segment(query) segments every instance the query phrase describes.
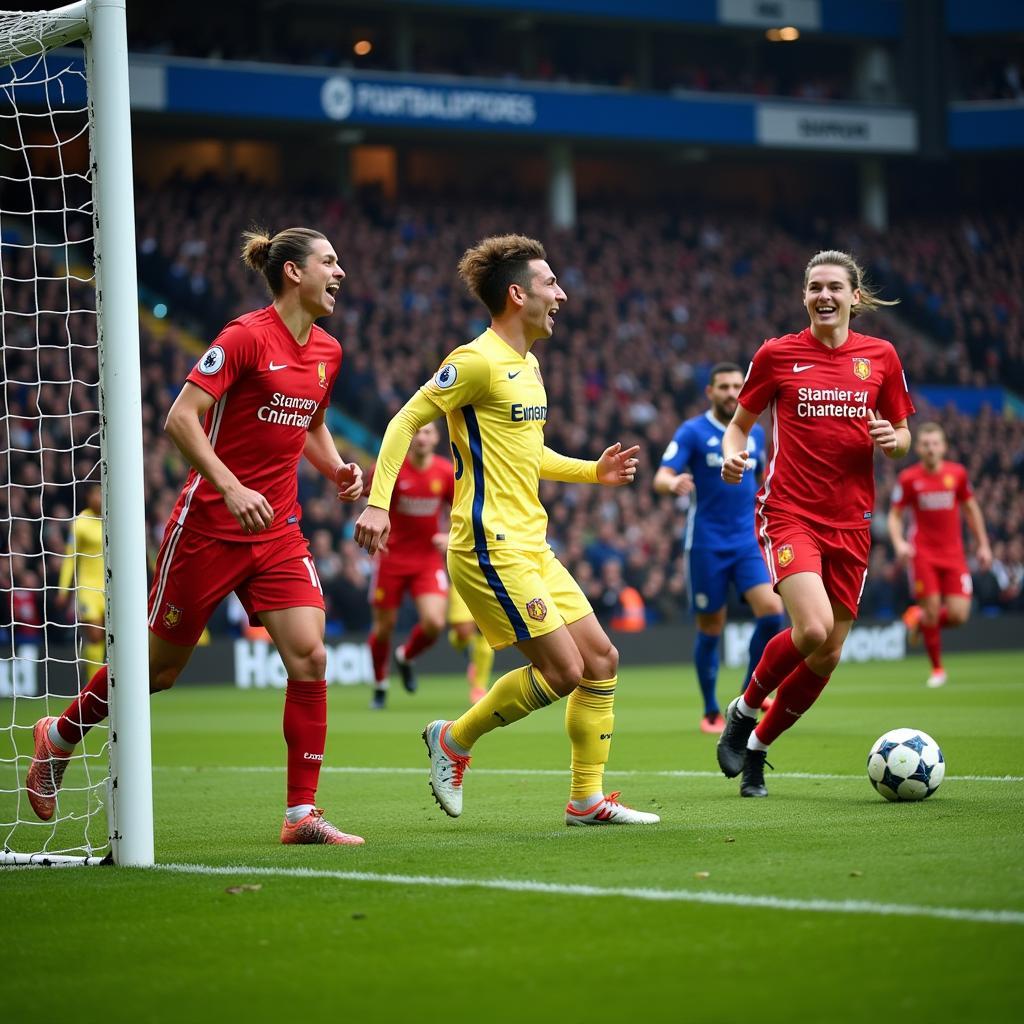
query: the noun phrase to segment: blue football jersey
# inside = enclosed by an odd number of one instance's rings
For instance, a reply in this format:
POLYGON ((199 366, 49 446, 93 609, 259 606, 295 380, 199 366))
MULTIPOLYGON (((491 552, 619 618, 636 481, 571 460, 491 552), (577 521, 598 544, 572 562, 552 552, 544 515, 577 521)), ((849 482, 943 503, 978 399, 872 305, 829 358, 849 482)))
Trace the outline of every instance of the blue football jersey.
POLYGON ((749 437, 748 448, 750 458, 748 469, 739 485, 726 484, 721 477, 722 456, 721 443, 726 427, 717 421, 710 411, 684 422, 677 430, 660 463, 678 473, 689 471, 694 479, 695 489, 690 496, 690 507, 685 540, 686 550, 696 546, 712 550, 729 551, 747 543, 756 545, 754 530, 755 497, 758 489, 757 477, 765 470, 766 450, 764 429, 756 423, 749 437))

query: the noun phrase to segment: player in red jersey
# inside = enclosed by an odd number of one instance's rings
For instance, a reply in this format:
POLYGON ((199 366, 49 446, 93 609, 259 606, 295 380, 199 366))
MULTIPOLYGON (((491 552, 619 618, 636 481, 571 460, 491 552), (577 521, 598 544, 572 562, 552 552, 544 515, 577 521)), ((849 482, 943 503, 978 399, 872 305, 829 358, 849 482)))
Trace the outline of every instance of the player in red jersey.
POLYGON ((723 480, 737 484, 748 466, 747 438, 758 416, 770 405, 773 422, 773 454, 756 506, 756 528, 768 569, 794 626, 769 641, 744 693, 730 703, 718 749, 718 762, 727 778, 742 774, 741 796, 765 797, 764 768, 768 746, 814 704, 839 661, 842 648, 856 615, 867 572, 874 496, 873 457, 876 448, 890 458, 902 458, 911 447, 907 418, 914 411, 898 355, 888 341, 857 333, 848 328, 852 316, 885 304, 867 288, 855 259, 836 250, 815 254, 805 270, 803 299, 811 324, 803 331, 766 341, 753 357, 733 418, 722 439, 723 480), (758 724, 757 709, 777 687, 779 695, 758 724))
POLYGON ((893 493, 888 520, 889 533, 898 559, 908 559, 912 595, 917 601, 903 615, 912 639, 920 632, 933 668, 926 685, 935 688, 945 684, 948 676, 942 665, 940 629, 962 625, 969 618, 973 586, 963 547, 960 506, 977 544, 978 564, 986 571, 993 562, 983 516, 963 466, 946 460, 947 445, 944 431, 938 423, 929 422, 919 427, 915 447, 920 461, 902 472, 893 493), (904 537, 904 514, 909 508, 913 513, 913 525, 904 537))
MULTIPOLYGON (((417 431, 397 478, 389 513, 392 526, 386 550, 379 555, 371 591, 373 618, 369 640, 374 669, 375 685, 371 708, 379 710, 385 708, 388 688, 388 665, 394 627, 403 596, 410 593, 415 603, 419 619, 404 644, 395 649, 395 660, 405 689, 411 693, 417 689, 414 660, 434 643, 445 625, 449 598, 453 597, 445 567, 448 534, 441 521, 442 512, 453 504, 455 480, 453 464, 435 452, 441 435, 432 422, 417 431)), ((452 621, 456 644, 486 643, 470 619, 468 623, 459 615, 452 621)))
MULTIPOLYGON (((296 470, 303 455, 338 488, 339 500, 354 502, 362 492, 362 473, 356 465, 342 461, 323 419, 343 355, 339 343, 313 322, 332 313, 344 272, 328 239, 310 228, 290 228, 272 237, 257 231, 245 233, 244 262, 264 275, 274 299, 270 305, 229 322, 193 369, 168 414, 165 429, 192 467, 166 528, 149 597, 149 663, 151 692, 170 688, 186 664, 214 608, 234 590, 255 625, 261 621, 271 635, 288 672, 283 725, 287 749, 287 804, 280 842, 287 844, 362 844, 363 839, 340 832, 315 805, 315 792, 327 737, 323 591, 299 525, 296 470)), ((59 718, 42 718, 34 727, 35 753, 26 782, 30 804, 41 819, 51 818, 70 753, 88 730, 107 715, 107 669, 103 666, 59 718)))

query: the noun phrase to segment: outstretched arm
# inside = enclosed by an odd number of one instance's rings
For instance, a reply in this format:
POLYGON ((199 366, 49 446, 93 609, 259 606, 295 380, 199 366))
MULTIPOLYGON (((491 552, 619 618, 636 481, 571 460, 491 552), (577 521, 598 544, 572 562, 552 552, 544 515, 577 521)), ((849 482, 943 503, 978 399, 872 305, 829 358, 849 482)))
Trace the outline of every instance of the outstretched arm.
POLYGON ((375 468, 367 507, 356 521, 354 535, 355 541, 372 555, 385 546, 390 532, 389 508, 394 485, 413 437, 418 430, 438 418, 440 414, 439 408, 419 390, 394 417, 386 429, 375 468))
POLYGON ((578 459, 563 455, 544 445, 540 469, 540 479, 571 483, 598 483, 597 461, 578 459))

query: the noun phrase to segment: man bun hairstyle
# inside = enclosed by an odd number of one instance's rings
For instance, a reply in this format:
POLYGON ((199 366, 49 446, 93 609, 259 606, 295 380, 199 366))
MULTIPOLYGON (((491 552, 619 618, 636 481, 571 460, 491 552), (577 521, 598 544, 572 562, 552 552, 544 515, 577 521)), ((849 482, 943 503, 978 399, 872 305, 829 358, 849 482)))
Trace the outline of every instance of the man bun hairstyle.
POLYGON ((466 250, 458 264, 458 274, 470 292, 482 302, 494 317, 504 313, 510 285, 517 284, 528 291, 531 279, 529 261, 547 259, 543 245, 538 241, 516 233, 482 239, 473 247, 466 250))
POLYGON ((313 229, 302 227, 287 228, 271 236, 265 228, 254 226, 243 234, 242 258, 245 265, 263 275, 273 296, 279 296, 284 289, 283 269, 286 262, 293 262, 300 266, 304 264, 312 249, 312 242, 327 237, 313 229))
POLYGON ((806 289, 811 270, 821 265, 838 266, 846 270, 852 290, 860 290, 862 299, 851 307, 851 319, 862 313, 874 311, 879 308, 898 304, 900 300, 887 300, 880 298, 874 287, 867 279, 863 270, 852 255, 838 250, 823 250, 814 255, 805 268, 804 287, 806 289))

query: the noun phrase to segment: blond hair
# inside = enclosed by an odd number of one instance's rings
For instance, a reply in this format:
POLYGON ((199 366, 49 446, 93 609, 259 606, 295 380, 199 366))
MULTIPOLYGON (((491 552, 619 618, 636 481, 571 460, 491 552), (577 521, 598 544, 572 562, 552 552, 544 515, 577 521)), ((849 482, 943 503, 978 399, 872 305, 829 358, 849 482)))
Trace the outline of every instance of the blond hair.
POLYGON ((288 228, 271 236, 263 227, 254 226, 243 234, 242 259, 249 268, 262 274, 273 296, 279 296, 284 288, 283 271, 285 262, 292 262, 303 266, 311 251, 313 241, 327 238, 321 233, 311 228, 299 227, 288 228))
POLYGON ((820 266, 838 266, 846 271, 852 290, 859 290, 861 294, 860 300, 851 307, 851 319, 862 313, 874 311, 879 308, 898 304, 900 300, 890 300, 882 299, 868 280, 863 270, 852 255, 838 250, 823 250, 814 255, 806 266, 804 278, 804 289, 806 290, 811 270, 820 266))
POLYGON ((515 283, 529 292, 531 279, 529 261, 546 259, 545 249, 539 241, 517 234, 487 237, 465 251, 458 264, 458 274, 470 292, 482 302, 494 317, 504 312, 510 286, 515 283))

